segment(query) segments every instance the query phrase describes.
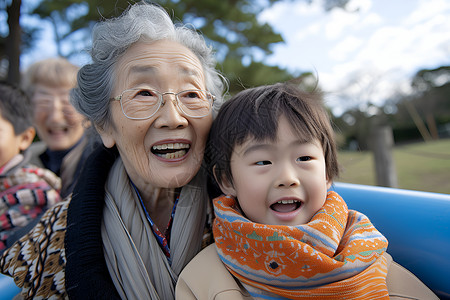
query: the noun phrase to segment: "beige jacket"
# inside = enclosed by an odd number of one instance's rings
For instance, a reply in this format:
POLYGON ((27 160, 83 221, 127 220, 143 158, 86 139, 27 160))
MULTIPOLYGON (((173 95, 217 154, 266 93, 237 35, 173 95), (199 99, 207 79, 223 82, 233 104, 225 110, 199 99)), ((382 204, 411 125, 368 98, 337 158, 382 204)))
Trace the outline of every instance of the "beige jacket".
MULTIPOLYGON (((176 299, 186 300, 191 299, 210 300, 226 300, 253 299, 239 282, 230 274, 221 261, 216 251, 215 245, 212 244, 199 253, 185 268, 180 275, 176 288, 176 299)), ((428 300, 439 299, 436 295, 416 277, 410 272, 395 262, 389 254, 385 254, 388 262, 387 286, 388 288, 390 299, 419 299, 428 300)))

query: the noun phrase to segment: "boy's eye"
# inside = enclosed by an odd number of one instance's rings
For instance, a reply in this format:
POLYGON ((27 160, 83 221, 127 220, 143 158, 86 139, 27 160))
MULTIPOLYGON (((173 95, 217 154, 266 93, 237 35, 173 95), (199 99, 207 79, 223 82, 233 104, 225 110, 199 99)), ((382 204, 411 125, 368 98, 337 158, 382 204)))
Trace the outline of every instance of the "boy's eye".
POLYGON ((309 156, 302 156, 300 157, 299 158, 298 156, 297 161, 302 161, 302 162, 311 160, 312 158, 309 156))
POLYGON ((271 162, 266 160, 264 161, 259 161, 254 164, 258 165, 267 165, 271 164, 271 162))

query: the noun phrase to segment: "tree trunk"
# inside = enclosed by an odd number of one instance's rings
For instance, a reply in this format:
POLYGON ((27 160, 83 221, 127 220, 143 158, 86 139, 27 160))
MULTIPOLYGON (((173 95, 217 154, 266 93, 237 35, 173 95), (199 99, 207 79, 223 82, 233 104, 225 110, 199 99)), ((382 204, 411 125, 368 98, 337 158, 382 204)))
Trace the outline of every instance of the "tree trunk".
POLYGON ((11 5, 7 7, 8 21, 9 34, 6 40, 6 51, 5 51, 9 61, 7 81, 11 83, 18 84, 20 83, 20 56, 21 34, 21 29, 19 20, 20 18, 20 14, 21 4, 22 0, 12 0, 11 5))
POLYGON ((392 151, 394 144, 392 129, 390 126, 384 125, 378 125, 373 128, 371 139, 371 144, 374 157, 375 169, 376 171, 377 185, 381 186, 390 187, 398 187, 398 183, 395 165, 392 153, 392 151))

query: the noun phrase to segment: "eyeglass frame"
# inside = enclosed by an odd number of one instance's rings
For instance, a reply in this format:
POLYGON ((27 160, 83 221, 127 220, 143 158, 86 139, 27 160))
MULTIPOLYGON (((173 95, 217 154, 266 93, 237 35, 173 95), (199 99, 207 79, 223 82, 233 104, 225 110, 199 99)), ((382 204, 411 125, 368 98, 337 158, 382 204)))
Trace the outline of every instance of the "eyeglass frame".
POLYGON ((176 93, 174 92, 166 92, 162 93, 157 90, 148 88, 130 88, 132 89, 127 89, 121 92, 121 94, 115 97, 110 98, 110 101, 119 101, 121 108, 122 112, 126 118, 133 120, 144 120, 148 119, 152 117, 160 110, 161 106, 164 106, 165 102, 163 96, 170 94, 175 96, 174 100, 171 101, 175 103, 176 107, 185 115, 192 118, 202 118, 208 115, 212 111, 212 107, 216 98, 213 94, 206 90, 196 89, 190 89, 181 91, 176 93), (127 115, 124 110, 122 102, 123 94, 128 91, 135 91, 138 90, 149 90, 155 92, 158 96, 159 100, 158 102, 158 106, 154 112, 150 116, 143 118, 134 118, 127 115), (187 91, 204 92, 208 96, 207 99, 210 104, 210 108, 207 114, 200 116, 192 116, 186 113, 179 104, 179 100, 178 95, 184 92, 189 92, 187 91))

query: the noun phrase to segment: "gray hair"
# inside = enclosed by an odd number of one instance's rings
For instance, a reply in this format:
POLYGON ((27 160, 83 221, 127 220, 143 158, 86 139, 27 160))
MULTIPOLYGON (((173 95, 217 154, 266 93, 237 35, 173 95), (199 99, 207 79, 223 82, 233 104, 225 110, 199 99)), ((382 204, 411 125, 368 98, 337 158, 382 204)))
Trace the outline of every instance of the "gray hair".
POLYGON ((130 46, 141 39, 153 41, 165 39, 176 41, 191 50, 198 58, 202 65, 206 81, 206 89, 216 97, 213 107, 213 118, 222 104, 224 90, 227 80, 215 69, 216 61, 214 57, 212 48, 207 46, 203 37, 194 30, 187 27, 175 25, 166 11, 157 5, 141 2, 130 6, 120 17, 105 20, 96 24, 93 29, 93 39, 91 53, 92 63, 82 67, 78 73, 78 86, 71 91, 71 101, 74 107, 96 125, 102 128, 106 125, 110 124, 111 118, 109 106, 114 84, 114 65, 130 46))

